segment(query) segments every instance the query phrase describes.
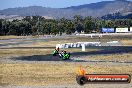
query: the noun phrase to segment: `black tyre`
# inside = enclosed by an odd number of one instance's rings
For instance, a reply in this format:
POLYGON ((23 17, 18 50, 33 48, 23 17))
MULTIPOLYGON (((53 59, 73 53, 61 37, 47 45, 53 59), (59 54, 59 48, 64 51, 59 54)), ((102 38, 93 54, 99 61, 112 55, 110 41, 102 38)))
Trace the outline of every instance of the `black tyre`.
POLYGON ((53 55, 54 56, 56 56, 55 52, 53 55))
POLYGON ((53 56, 56 56, 58 54, 54 53, 53 56))
POLYGON ((69 55, 68 59, 70 59, 70 53, 67 54, 69 55))

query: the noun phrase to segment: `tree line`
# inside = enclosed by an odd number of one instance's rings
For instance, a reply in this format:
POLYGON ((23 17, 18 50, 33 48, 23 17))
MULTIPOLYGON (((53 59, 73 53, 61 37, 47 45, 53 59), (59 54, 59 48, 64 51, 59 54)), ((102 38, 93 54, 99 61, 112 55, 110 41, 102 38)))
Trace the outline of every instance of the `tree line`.
POLYGON ((17 20, 9 21, 4 19, 0 19, 0 35, 15 35, 19 36, 36 35, 44 35, 46 34, 51 35, 49 34, 55 35, 57 34, 62 35, 63 33, 70 34, 77 32, 80 33, 83 31, 85 33, 98 32, 102 32, 100 31, 102 27, 112 28, 123 27, 131 27, 132 25, 132 19, 119 19, 105 20, 98 18, 87 17, 83 18, 83 17, 79 15, 75 15, 73 19, 68 19, 64 18, 58 19, 45 19, 44 17, 40 16, 28 16, 24 17, 22 20, 15 19, 17 20))

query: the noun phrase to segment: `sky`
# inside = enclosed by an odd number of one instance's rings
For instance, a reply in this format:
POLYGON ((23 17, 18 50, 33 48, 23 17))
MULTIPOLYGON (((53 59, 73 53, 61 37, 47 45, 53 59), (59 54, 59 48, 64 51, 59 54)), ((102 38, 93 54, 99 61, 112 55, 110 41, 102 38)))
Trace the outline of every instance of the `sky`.
POLYGON ((52 7, 50 8, 63 8, 72 6, 76 6, 85 4, 94 3, 102 1, 114 1, 112 0, 0 0, 0 10, 10 8, 20 7, 35 6, 52 7))

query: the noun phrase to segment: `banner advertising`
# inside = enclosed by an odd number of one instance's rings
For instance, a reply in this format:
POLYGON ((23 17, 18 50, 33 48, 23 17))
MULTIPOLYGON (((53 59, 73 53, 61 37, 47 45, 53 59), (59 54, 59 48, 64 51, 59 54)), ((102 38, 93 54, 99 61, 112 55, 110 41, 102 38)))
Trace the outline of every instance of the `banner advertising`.
POLYGON ((102 32, 109 33, 114 33, 114 28, 102 28, 102 32))
POLYGON ((120 32, 118 33, 123 32, 128 32, 128 28, 116 28, 116 32, 120 32))
POLYGON ((128 74, 85 74, 83 75, 78 75, 76 78, 77 83, 80 85, 88 84, 93 83, 102 83, 100 84, 105 83, 115 83, 113 84, 118 83, 118 84, 121 83, 119 84, 126 83, 130 83, 131 81, 131 76, 128 74))

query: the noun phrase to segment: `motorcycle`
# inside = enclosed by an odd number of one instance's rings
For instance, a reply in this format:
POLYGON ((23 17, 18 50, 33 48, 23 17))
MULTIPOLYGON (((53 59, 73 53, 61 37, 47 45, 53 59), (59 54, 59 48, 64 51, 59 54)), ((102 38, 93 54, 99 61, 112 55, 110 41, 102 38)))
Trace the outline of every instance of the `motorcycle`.
POLYGON ((70 55, 72 54, 68 53, 61 53, 63 52, 59 53, 59 51, 55 50, 53 52, 53 56, 55 56, 59 55, 59 56, 62 60, 66 60, 70 59, 70 55))
POLYGON ((60 53, 56 50, 53 51, 53 56, 56 56, 60 53))
POLYGON ((66 60, 70 59, 70 55, 72 55, 70 53, 62 54, 60 53, 59 55, 61 59, 62 57, 62 60, 66 60))

